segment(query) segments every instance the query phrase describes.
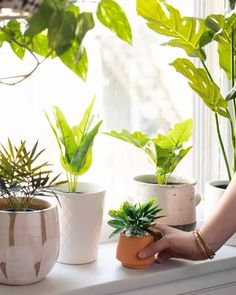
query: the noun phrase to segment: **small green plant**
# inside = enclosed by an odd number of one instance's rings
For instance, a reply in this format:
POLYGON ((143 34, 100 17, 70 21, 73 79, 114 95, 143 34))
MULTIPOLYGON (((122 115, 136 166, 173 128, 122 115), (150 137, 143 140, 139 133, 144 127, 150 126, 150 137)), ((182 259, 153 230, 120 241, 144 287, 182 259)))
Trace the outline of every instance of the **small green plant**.
POLYGON ((189 119, 181 123, 177 123, 174 127, 174 129, 169 129, 165 135, 159 134, 154 138, 151 138, 147 135, 139 131, 137 131, 131 134, 128 130, 123 130, 120 132, 112 131, 106 134, 132 144, 140 149, 146 153, 153 164, 155 165, 158 184, 164 184, 168 183, 169 178, 172 174, 179 162, 185 157, 192 147, 183 148, 184 143, 188 141, 192 135, 192 121, 193 120, 189 119))
POLYGON ((62 166, 66 172, 68 183, 68 188, 69 192, 76 192, 76 186, 78 177, 88 171, 92 163, 92 148, 95 137, 98 133, 102 121, 100 121, 91 129, 91 125, 93 121, 93 116, 91 116, 91 112, 95 99, 95 97, 85 111, 82 119, 80 123, 74 127, 70 127, 64 115, 60 109, 55 105, 54 110, 55 126, 51 121, 48 114, 45 112, 46 117, 56 138, 60 153, 61 161, 62 166))
POLYGON ((110 238, 118 234, 123 233, 128 237, 132 236, 133 237, 140 237, 144 236, 148 234, 154 234, 150 227, 154 225, 154 221, 163 216, 156 216, 162 209, 158 205, 154 205, 156 201, 156 198, 150 201, 142 204, 138 203, 134 205, 127 201, 126 201, 121 205, 119 210, 109 210, 109 216, 113 218, 107 222, 108 224, 115 229, 109 237, 110 238))
POLYGON ((56 182, 58 175, 52 179, 49 178, 52 172, 48 167, 50 166, 47 162, 37 163, 38 158, 44 150, 37 152, 38 141, 29 152, 26 148, 26 141, 21 141, 19 147, 13 146, 9 138, 8 140, 8 146, 0 145, 0 196, 7 200, 9 207, 12 211, 25 211, 29 208, 33 198, 39 196, 56 196, 56 194, 51 188, 65 182, 56 182))

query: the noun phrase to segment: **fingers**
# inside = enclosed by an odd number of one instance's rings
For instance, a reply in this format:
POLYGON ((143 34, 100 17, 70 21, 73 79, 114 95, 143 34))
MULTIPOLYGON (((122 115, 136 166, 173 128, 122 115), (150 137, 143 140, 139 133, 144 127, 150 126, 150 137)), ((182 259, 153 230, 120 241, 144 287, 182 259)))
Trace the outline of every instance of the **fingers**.
POLYGON ((152 256, 164 250, 169 248, 168 238, 165 236, 158 241, 151 244, 142 250, 138 253, 138 257, 141 259, 144 259, 152 256))

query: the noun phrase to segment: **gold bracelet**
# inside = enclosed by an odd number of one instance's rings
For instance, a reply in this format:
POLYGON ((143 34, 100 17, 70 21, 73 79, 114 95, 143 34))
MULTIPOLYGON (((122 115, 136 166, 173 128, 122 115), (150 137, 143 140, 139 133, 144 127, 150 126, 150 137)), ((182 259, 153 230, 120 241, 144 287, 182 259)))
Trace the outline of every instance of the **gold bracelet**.
POLYGON ((213 259, 215 255, 215 253, 214 252, 206 242, 203 237, 200 231, 198 230, 194 230, 193 233, 195 237, 197 243, 206 257, 210 259, 213 259))

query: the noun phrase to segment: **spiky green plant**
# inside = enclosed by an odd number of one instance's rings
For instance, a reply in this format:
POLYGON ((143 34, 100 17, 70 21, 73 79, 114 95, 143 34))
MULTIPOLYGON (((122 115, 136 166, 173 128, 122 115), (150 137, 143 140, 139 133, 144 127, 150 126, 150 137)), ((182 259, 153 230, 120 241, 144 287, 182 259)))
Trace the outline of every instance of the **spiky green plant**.
POLYGON ((52 187, 64 183, 64 181, 60 182, 57 182, 59 175, 51 179, 50 177, 52 172, 49 168, 50 164, 47 162, 37 163, 39 157, 44 150, 37 152, 38 140, 35 144, 32 149, 28 151, 26 148, 26 141, 21 141, 19 147, 14 146, 8 138, 8 146, 0 145, 0 196, 7 200, 9 207, 12 211, 26 211, 30 206, 32 199, 37 196, 57 196, 52 187))
POLYGON ((141 204, 139 203, 133 204, 127 201, 126 201, 121 205, 119 210, 110 210, 108 214, 112 219, 108 221, 108 224, 115 229, 109 237, 109 238, 121 233, 125 234, 128 237, 132 236, 135 237, 140 237, 144 236, 148 234, 154 234, 150 227, 154 225, 154 221, 164 216, 156 216, 162 209, 157 205, 155 205, 156 199, 152 199, 151 201, 141 204))

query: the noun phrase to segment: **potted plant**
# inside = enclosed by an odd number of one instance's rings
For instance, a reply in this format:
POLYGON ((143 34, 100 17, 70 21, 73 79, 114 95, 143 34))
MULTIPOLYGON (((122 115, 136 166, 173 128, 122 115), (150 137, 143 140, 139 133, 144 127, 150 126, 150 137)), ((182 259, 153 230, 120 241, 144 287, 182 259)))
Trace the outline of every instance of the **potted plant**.
POLYGON ((79 264, 88 263, 96 260, 99 240, 101 230, 103 215, 103 205, 105 192, 103 188, 96 184, 79 182, 77 181, 79 176, 85 173, 90 167, 92 163, 92 148, 94 140, 98 132, 102 121, 100 121, 93 127, 91 127, 93 119, 91 113, 95 98, 94 98, 84 113, 83 117, 79 124, 73 127, 69 126, 63 113, 56 105, 54 111, 55 124, 52 123, 47 112, 46 116, 57 141, 60 153, 61 163, 66 173, 68 183, 62 187, 64 194, 58 196, 61 205, 59 208, 61 241, 58 261, 63 263, 74 264, 79 264))
POLYGON ((151 229, 151 227, 158 218, 163 217, 157 215, 162 209, 157 205, 155 205, 157 199, 154 199, 146 203, 141 204, 139 203, 133 204, 127 201, 126 201, 121 205, 119 210, 110 210, 109 215, 112 219, 108 221, 108 224, 115 229, 109 237, 120 234, 119 239, 117 247, 116 258, 121 262, 123 266, 130 268, 144 268, 146 267, 155 261, 155 256, 142 260, 139 259, 137 254, 140 250, 144 248, 155 240, 161 237, 161 233, 154 233, 151 229))
MULTIPOLYGON (((235 59, 236 52, 235 45, 236 14, 232 11, 224 15, 218 14, 210 14, 206 18, 182 17, 179 11, 166 2, 158 0, 137 0, 137 13, 147 21, 147 26, 155 32, 167 36, 170 40, 164 44, 180 48, 186 52, 188 58, 177 58, 171 65, 181 74, 187 78, 189 85, 211 111, 214 116, 216 130, 226 169, 228 180, 217 180, 211 181, 207 184, 205 201, 206 213, 207 217, 214 209, 218 200, 224 191, 236 170, 236 131, 235 127, 236 109, 236 95, 235 78, 236 74, 235 59), (215 42, 218 50, 218 63, 212 72, 207 64, 207 56, 205 48, 215 42), (224 75, 230 85, 231 91, 223 93, 219 83, 215 78, 213 74, 217 66, 219 70, 223 70, 224 75), (227 150, 228 142, 224 141, 219 121, 224 121, 228 126, 230 137, 231 152, 227 154, 227 150), (198 60, 200 67, 191 62, 190 59, 198 60)), ((229 2, 231 9, 235 8, 235 0, 229 2)))
POLYGON ((39 163, 38 159, 43 151, 37 152, 38 142, 33 146, 32 150, 27 150, 25 141, 21 142, 20 147, 13 146, 10 140, 8 140, 8 146, 0 145, 0 262, 0 283, 11 285, 22 285, 34 283, 44 278, 50 271, 56 262, 59 248, 59 226, 57 209, 56 205, 41 197, 57 196, 51 188, 62 183, 56 181, 58 176, 50 180, 51 171, 47 162, 39 163))
POLYGON ((14 76, 1 78, 0 82, 5 84, 14 85, 24 80, 33 74, 38 67, 43 63, 45 59, 58 57, 62 63, 82 79, 86 80, 88 69, 88 57, 84 46, 83 41, 87 33, 95 28, 97 21, 114 33, 121 39, 130 44, 132 43, 132 35, 130 25, 126 16, 120 5, 113 0, 108 0, 92 1, 94 7, 91 8, 91 2, 87 3, 88 7, 84 8, 86 1, 79 3, 75 1, 55 0, 40 0, 28 1, 18 0, 12 1, 8 0, 0 1, 0 20, 3 20, 0 27, 0 49, 4 43, 8 43, 13 53, 23 60, 27 51, 35 62, 34 66, 29 72, 14 76), (1 8, 11 8, 15 10, 20 10, 20 14, 7 13, 1 8), (25 9, 27 13, 22 12, 25 9))
POLYGON ((155 168, 155 174, 143 175, 136 176, 134 179, 137 186, 137 190, 134 198, 141 202, 145 202, 155 197, 158 197, 158 202, 165 216, 160 222, 186 230, 193 230, 196 224, 196 213, 195 207, 199 200, 195 195, 194 185, 196 184, 194 180, 182 177, 173 176, 172 174, 179 163, 187 154, 190 150, 191 146, 184 148, 184 144, 189 140, 192 134, 192 120, 190 119, 175 125, 173 129, 169 129, 165 135, 159 134, 154 138, 151 137, 139 131, 132 133, 126 130, 119 132, 113 131, 104 133, 108 135, 132 144, 146 153, 149 159, 155 168))

